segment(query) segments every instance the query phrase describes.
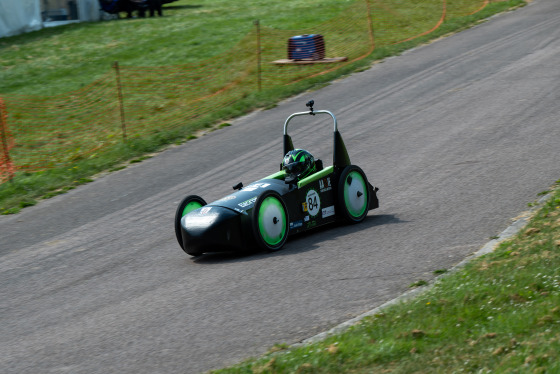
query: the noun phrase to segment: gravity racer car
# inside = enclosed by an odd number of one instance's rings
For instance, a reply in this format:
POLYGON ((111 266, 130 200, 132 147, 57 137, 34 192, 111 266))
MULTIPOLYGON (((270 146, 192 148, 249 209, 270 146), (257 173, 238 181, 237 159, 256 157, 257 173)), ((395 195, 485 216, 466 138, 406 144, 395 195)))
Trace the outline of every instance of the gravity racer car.
POLYGON ((232 188, 237 191, 208 205, 201 196, 191 195, 184 198, 178 206, 175 217, 175 233, 180 246, 188 255, 197 256, 208 252, 241 251, 256 247, 266 251, 275 251, 281 249, 289 236, 337 221, 355 223, 363 221, 370 210, 380 207, 377 196, 378 188, 371 186, 361 168, 351 164, 349 156, 337 126, 337 119, 331 112, 324 110, 313 111, 314 101, 306 103, 310 110, 291 114, 286 120, 284 126, 283 145, 285 157, 280 171, 252 183, 245 187, 240 183, 232 188), (323 168, 321 160, 312 158, 306 151, 295 149, 291 138, 287 131, 289 122, 296 116, 316 115, 326 114, 332 117, 334 124, 334 142, 333 165, 323 168), (314 164, 310 174, 294 177, 290 168, 291 162, 295 165, 298 157, 308 154, 314 164))

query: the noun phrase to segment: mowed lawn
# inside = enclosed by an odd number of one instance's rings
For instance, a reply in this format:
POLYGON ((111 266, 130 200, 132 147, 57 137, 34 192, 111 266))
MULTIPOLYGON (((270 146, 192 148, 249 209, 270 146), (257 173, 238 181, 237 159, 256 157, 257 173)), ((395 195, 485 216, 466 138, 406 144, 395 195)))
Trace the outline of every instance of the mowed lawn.
MULTIPOLYGON (((0 39, 0 95, 13 94, 54 95, 78 89, 100 77, 108 71, 114 61, 129 65, 154 67, 198 62, 227 52, 255 28, 254 21, 259 19, 262 26, 282 30, 307 30, 312 32, 314 27, 344 13, 357 0, 239 0, 234 2, 223 0, 181 0, 164 6, 164 17, 124 19, 99 22, 73 24, 0 39)), ((441 15, 443 2, 439 0, 412 0, 408 1, 392 0, 375 1, 369 0, 378 45, 394 43, 427 31, 435 26, 441 15)), ((482 0, 447 0, 446 16, 448 20, 478 11, 486 2, 482 0)))
MULTIPOLYGON (((521 0, 490 2, 482 0, 345 0, 275 0, 267 1, 181 0, 164 6, 164 17, 107 20, 100 22, 73 24, 0 39, 0 96, 7 108, 9 130, 13 138, 7 142, 16 172, 11 183, 0 183, 0 214, 16 213, 23 207, 36 204, 38 198, 50 197, 89 181, 96 173, 118 169, 172 143, 180 143, 194 137, 200 129, 225 128, 227 120, 261 107, 268 107, 288 96, 319 87, 338 77, 369 66, 372 61, 393 55, 442 35, 466 28, 493 14, 525 3, 521 0), (325 34, 328 57, 345 56, 349 61, 335 65, 296 66, 280 67, 270 62, 285 57, 288 37, 305 33, 325 34), (114 62, 120 65, 123 98, 119 102, 114 62), (260 35, 261 66, 257 69, 257 35, 260 35), (261 24, 257 32, 256 20, 261 24)), ((5 174, 0 176, 2 182, 7 181, 5 174)))
POLYGON ((255 28, 254 21, 259 19, 263 25, 276 28, 291 29, 307 28, 325 21, 337 15, 354 1, 326 0, 277 0, 257 1, 241 0, 233 2, 222 0, 181 0, 164 6, 164 17, 123 19, 100 22, 74 24, 42 30, 22 35, 0 39, 0 95, 13 94, 54 95, 78 89, 107 73, 115 60, 127 65, 156 67, 197 62, 223 53, 231 49, 248 33, 255 28))

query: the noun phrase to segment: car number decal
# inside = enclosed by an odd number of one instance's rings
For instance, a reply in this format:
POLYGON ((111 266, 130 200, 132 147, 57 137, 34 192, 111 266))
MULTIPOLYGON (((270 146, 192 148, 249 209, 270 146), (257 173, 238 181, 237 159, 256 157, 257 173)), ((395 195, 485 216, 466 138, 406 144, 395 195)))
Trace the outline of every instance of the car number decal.
POLYGON ((319 194, 315 190, 311 189, 307 192, 307 193, 305 201, 306 202, 307 212, 308 212, 310 216, 315 217, 319 212, 321 207, 321 203, 319 194))

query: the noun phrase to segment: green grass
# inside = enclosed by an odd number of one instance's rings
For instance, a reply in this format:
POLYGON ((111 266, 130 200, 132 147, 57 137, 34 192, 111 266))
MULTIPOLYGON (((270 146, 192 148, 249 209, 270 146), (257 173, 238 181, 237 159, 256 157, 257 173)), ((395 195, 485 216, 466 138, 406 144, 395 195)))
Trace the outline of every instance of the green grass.
POLYGON ((292 349, 283 344, 274 346, 268 355, 213 373, 391 373, 560 373, 560 362, 558 355, 560 351, 560 189, 557 185, 552 197, 535 215, 528 226, 516 236, 500 244, 495 251, 470 262, 464 267, 439 278, 433 286, 413 299, 385 309, 374 316, 368 317, 342 334, 333 335, 324 341, 292 349))
POLYGON ((15 140, 10 155, 18 170, 12 182, 0 184, 0 213, 9 214, 19 211, 29 201, 51 196, 79 184, 80 178, 90 178, 99 172, 119 170, 128 160, 138 160, 142 155, 195 138, 200 130, 206 131, 223 129, 229 120, 255 109, 273 107, 279 100, 310 89, 318 89, 334 79, 366 68, 374 61, 398 54, 417 45, 473 25, 491 15, 525 3, 521 0, 493 2, 476 14, 468 15, 480 9, 483 0, 448 0, 446 21, 434 32, 403 43, 399 42, 421 34, 435 25, 441 16, 441 0, 415 1, 384 0, 371 2, 370 15, 374 30, 375 48, 372 52, 366 3, 362 1, 314 0, 257 1, 241 0, 237 2, 180 0, 165 9, 165 17, 76 24, 0 39, 0 95, 6 103, 10 130, 15 140), (346 56, 350 61, 334 66, 278 67, 270 62, 284 57, 287 37, 305 32, 318 32, 326 35, 328 56, 346 56), (123 134, 116 88, 116 71, 111 68, 114 61, 119 61, 125 112, 126 143, 123 134), (261 91, 257 90, 255 18, 261 21, 261 91))
POLYGON ((0 94, 12 94, 55 95, 78 89, 105 75, 114 61, 133 66, 149 66, 153 67, 194 63, 228 52, 254 28, 253 21, 259 18, 264 25, 277 28, 305 28, 325 21, 337 15, 348 6, 349 1, 327 0, 268 0, 264 1, 244 0, 234 2, 223 0, 180 0, 164 7, 164 18, 125 19, 102 22, 82 23, 46 29, 13 37, 0 39, 0 94))

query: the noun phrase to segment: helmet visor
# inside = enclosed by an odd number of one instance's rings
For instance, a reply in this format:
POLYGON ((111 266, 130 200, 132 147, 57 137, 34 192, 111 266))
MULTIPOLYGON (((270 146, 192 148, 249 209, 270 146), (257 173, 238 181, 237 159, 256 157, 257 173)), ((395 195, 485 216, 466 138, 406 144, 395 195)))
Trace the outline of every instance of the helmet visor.
POLYGON ((290 175, 297 176, 304 171, 305 167, 305 164, 300 162, 292 162, 294 163, 285 164, 283 168, 286 170, 287 174, 290 175))

